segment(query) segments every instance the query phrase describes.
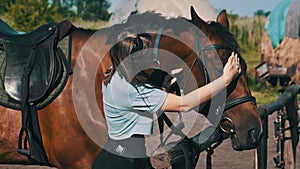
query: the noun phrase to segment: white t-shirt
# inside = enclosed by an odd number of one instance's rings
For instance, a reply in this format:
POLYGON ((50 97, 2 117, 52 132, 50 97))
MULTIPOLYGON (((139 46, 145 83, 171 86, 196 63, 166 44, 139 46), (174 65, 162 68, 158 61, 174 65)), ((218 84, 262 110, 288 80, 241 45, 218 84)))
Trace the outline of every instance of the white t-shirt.
POLYGON ((120 140, 128 138, 135 134, 148 135, 153 134, 153 114, 157 112, 162 106, 166 99, 167 93, 159 89, 151 87, 152 86, 147 87, 143 86, 134 87, 118 74, 118 72, 115 72, 110 82, 105 87, 104 83, 102 89, 103 94, 104 110, 107 123, 108 127, 108 133, 110 137, 115 140, 120 140))

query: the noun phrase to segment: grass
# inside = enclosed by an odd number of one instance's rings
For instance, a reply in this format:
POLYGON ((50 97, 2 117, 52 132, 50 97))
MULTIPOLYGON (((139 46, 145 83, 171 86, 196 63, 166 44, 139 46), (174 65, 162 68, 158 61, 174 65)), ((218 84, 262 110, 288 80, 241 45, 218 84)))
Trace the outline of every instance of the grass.
MULTIPOLYGON (((271 87, 263 89, 262 89, 258 91, 254 89, 251 89, 251 92, 254 97, 256 97, 257 103, 258 107, 259 106, 270 103, 278 99, 280 92, 279 91, 281 87, 279 86, 275 86, 277 87, 271 87)), ((297 101, 300 101, 300 95, 297 95, 297 101)))
POLYGON ((257 103, 258 106, 269 103, 276 100, 278 98, 279 94, 278 90, 279 90, 280 87, 273 87, 269 85, 267 81, 263 81, 257 82, 253 79, 255 79, 253 72, 255 72, 255 67, 261 63, 260 56, 258 49, 249 49, 251 50, 242 51, 241 54, 242 56, 245 60, 247 64, 247 72, 249 80, 249 83, 252 95, 255 97, 256 97, 257 103))
POLYGON ((256 98, 258 106, 273 102, 279 97, 279 92, 280 86, 273 87, 266 81, 255 81, 255 67, 261 63, 260 53, 259 48, 261 37, 264 31, 264 25, 267 20, 263 17, 253 17, 251 18, 240 18, 236 20, 232 23, 232 27, 231 31, 236 37, 240 46, 240 52, 242 56, 245 60, 247 64, 247 72, 249 81, 249 85, 251 90, 252 95, 256 98))
POLYGON ((280 94, 279 91, 281 87, 278 85, 274 87, 269 84, 270 83, 266 81, 268 80, 255 81, 255 76, 250 72, 254 72, 255 67, 261 63, 260 61, 260 57, 258 53, 258 51, 251 51, 251 52, 244 54, 243 57, 245 60, 248 66, 247 71, 251 92, 254 97, 256 97, 258 107, 259 106, 265 104, 270 103, 276 100, 280 94))
POLYGON ((254 49, 252 50, 248 50, 247 53, 243 53, 241 54, 242 56, 245 60, 247 64, 247 68, 248 72, 252 70, 261 63, 261 60, 260 55, 258 49, 254 49))
POLYGON ((274 101, 278 98, 279 94, 278 90, 279 90, 280 87, 273 87, 269 85, 267 81, 265 81, 255 82, 255 78, 252 72, 254 72, 255 67, 261 63, 260 59, 260 55, 258 49, 257 50, 253 49, 255 50, 249 50, 246 52, 242 54, 242 55, 245 60, 247 64, 247 73, 250 80, 249 84, 250 86, 251 92, 254 97, 256 97, 257 103, 258 106, 269 103, 274 101))
POLYGON ((101 28, 105 26, 105 25, 109 22, 100 20, 98 21, 87 21, 80 19, 74 19, 76 20, 72 20, 72 24, 77 27, 81 28, 90 29, 96 29, 96 30, 101 28))
POLYGON ((279 93, 278 90, 271 88, 269 89, 267 89, 259 91, 251 90, 252 95, 256 98, 257 102, 258 107, 259 106, 270 103, 274 101, 279 97, 279 93))

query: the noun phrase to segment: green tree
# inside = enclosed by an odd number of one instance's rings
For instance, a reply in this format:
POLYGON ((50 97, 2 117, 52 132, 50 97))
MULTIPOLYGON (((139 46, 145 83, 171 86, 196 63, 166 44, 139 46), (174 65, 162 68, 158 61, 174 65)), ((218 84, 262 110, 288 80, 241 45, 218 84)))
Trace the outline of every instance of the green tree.
POLYGON ((76 17, 76 13, 73 9, 75 6, 75 0, 52 0, 52 5, 58 8, 58 13, 64 18, 74 18, 76 17))
POLYGON ((227 14, 230 21, 233 22, 235 22, 238 18, 239 20, 239 15, 237 14, 227 13, 229 14, 227 14))
POLYGON ((51 7, 48 2, 49 1, 41 0, 15 0, 15 3, 10 4, 7 9, 7 11, 4 15, 4 17, 11 26, 15 29, 19 31, 29 32, 43 24, 51 22, 56 22, 61 20, 61 16, 57 13, 57 7, 52 5, 51 7))
POLYGON ((253 14, 256 16, 264 16, 265 14, 264 10, 260 9, 258 10, 253 14))
POLYGON ((253 14, 256 16, 268 16, 270 13, 270 11, 265 12, 264 10, 260 9, 258 10, 253 14))
POLYGON ((15 0, 1 0, 0 7, 0 15, 1 15, 5 14, 8 10, 8 8, 10 5, 11 4, 15 3, 15 0))
POLYGON ((91 20, 89 21, 96 20, 103 20, 107 21, 110 17, 111 15, 107 10, 110 6, 111 5, 108 1, 104 0, 77 0, 76 2, 77 12, 78 16, 85 20, 91 20))

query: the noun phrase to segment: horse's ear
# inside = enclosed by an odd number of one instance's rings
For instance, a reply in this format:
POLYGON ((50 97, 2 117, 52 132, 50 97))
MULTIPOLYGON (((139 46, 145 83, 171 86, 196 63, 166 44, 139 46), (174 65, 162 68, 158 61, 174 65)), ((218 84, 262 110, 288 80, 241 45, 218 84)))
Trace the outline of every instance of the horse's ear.
POLYGON ((190 10, 191 14, 191 20, 194 25, 200 26, 204 24, 206 24, 205 21, 200 18, 196 12, 193 6, 192 5, 190 10))
POLYGON ((227 15, 226 10, 223 10, 218 14, 217 19, 218 24, 219 23, 226 28, 229 29, 229 21, 227 15))

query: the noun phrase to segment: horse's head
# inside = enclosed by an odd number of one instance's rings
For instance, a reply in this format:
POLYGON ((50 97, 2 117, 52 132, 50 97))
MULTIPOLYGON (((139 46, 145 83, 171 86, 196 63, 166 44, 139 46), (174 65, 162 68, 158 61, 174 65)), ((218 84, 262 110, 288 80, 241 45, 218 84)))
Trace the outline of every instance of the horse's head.
MULTIPOLYGON (((224 115, 220 123, 220 126, 225 133, 229 134, 232 141, 232 145, 234 149, 238 150, 251 149, 256 147, 262 132, 262 126, 258 110, 256 106, 255 100, 252 96, 247 82, 246 73, 247 66, 243 58, 239 55, 242 68, 242 71, 239 77, 234 80, 227 88, 227 96, 224 115)), ((216 73, 212 73, 213 76, 220 72, 227 61, 232 52, 238 52, 238 45, 235 38, 229 31, 229 23, 225 9, 219 13, 216 22, 204 22, 197 14, 193 8, 191 8, 191 22, 200 29, 202 33, 204 33, 208 40, 202 40, 202 49, 201 53, 207 67, 206 69, 214 69, 216 73), (223 65, 221 66, 212 61, 216 54, 216 52, 223 65)))

